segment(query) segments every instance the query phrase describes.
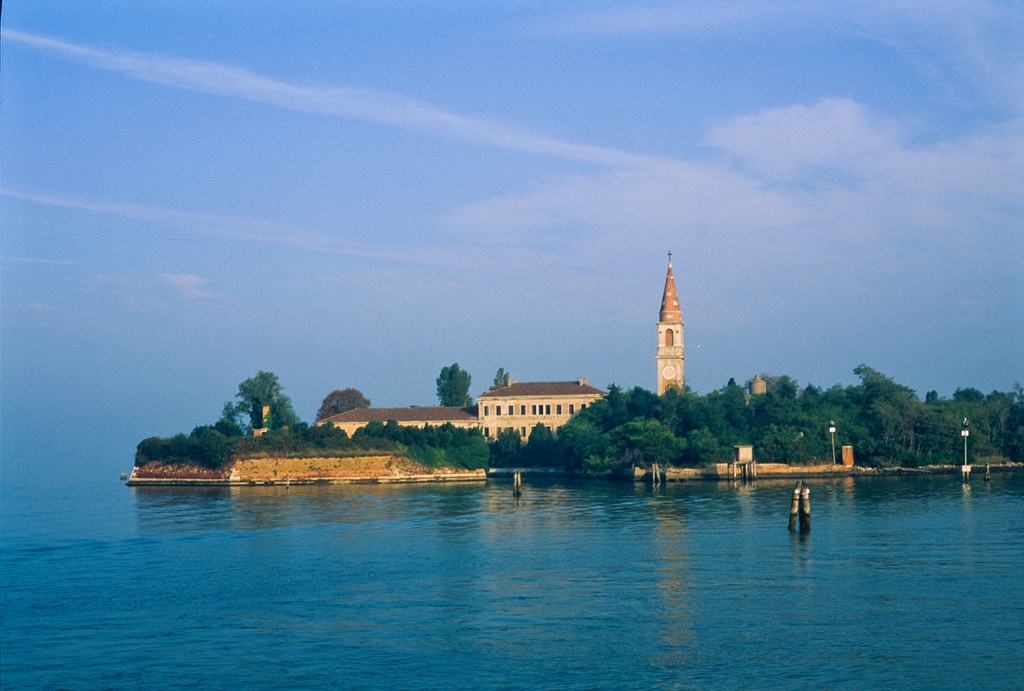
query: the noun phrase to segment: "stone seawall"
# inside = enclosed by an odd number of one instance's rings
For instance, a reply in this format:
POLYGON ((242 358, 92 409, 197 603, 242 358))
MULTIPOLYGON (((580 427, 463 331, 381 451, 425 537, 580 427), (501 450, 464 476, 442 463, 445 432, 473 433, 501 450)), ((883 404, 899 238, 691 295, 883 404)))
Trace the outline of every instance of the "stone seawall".
POLYGON ((486 481, 486 471, 449 468, 431 468, 406 458, 397 456, 363 456, 343 458, 267 458, 238 460, 222 471, 155 464, 134 468, 127 482, 128 486, 236 486, 259 485, 316 485, 366 483, 379 484, 404 483, 486 481))
MULTIPOLYGON (((893 467, 891 468, 851 467, 840 464, 798 465, 756 463, 755 479, 766 479, 848 477, 865 477, 891 475, 934 475, 959 473, 962 468, 958 465, 935 465, 916 468, 893 467)), ((722 463, 700 468, 663 468, 663 479, 667 481, 706 480, 720 480, 739 479, 732 475, 731 464, 722 463)), ((1010 472, 1024 469, 1024 464, 1007 462, 989 465, 992 472, 1010 472)), ((634 480, 651 481, 650 470, 636 468, 634 472, 634 480)), ((974 464, 974 472, 984 472, 986 464, 974 464)))
MULTIPOLYGON (((785 464, 765 463, 757 463, 754 478, 802 478, 825 477, 844 477, 858 474, 858 469, 840 465, 813 465, 793 466, 785 464)), ((667 481, 710 480, 728 480, 743 477, 738 473, 734 474, 733 464, 721 463, 697 468, 662 467, 662 480, 667 481)), ((633 478, 638 481, 651 481, 651 469, 633 468, 633 478)))

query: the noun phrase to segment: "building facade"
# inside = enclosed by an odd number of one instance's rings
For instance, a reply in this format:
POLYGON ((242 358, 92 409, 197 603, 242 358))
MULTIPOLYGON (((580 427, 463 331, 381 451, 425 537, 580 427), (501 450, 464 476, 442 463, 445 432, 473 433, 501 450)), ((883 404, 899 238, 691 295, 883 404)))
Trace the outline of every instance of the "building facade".
POLYGON ((403 426, 438 426, 448 423, 464 428, 480 428, 487 439, 494 440, 501 430, 515 429, 526 440, 537 424, 543 424, 555 434, 577 413, 604 396, 604 392, 588 384, 585 377, 573 382, 533 382, 521 383, 511 380, 507 386, 493 386, 480 396, 476 408, 442 407, 369 408, 354 409, 324 419, 317 424, 330 424, 346 431, 350 436, 358 429, 373 421, 385 423, 392 420, 403 426))
POLYGON ((370 422, 378 421, 386 424, 392 420, 403 426, 425 427, 426 425, 437 426, 447 423, 463 428, 479 428, 479 421, 472 408, 432 406, 422 407, 411 406, 404 408, 362 408, 354 409, 320 420, 317 425, 330 424, 343 430, 350 436, 357 430, 370 422))
POLYGON ((657 365, 657 392, 660 396, 668 389, 674 387, 682 389, 684 385, 684 366, 683 325, 679 302, 674 279, 670 255, 658 324, 656 357, 657 365))
POLYGON ((511 380, 507 386, 493 386, 478 398, 478 415, 484 436, 489 439, 495 439, 501 430, 515 430, 526 441, 537 424, 543 424, 556 434, 568 422, 571 417, 604 396, 604 392, 588 384, 587 379, 582 377, 573 382, 535 382, 521 383, 511 380))

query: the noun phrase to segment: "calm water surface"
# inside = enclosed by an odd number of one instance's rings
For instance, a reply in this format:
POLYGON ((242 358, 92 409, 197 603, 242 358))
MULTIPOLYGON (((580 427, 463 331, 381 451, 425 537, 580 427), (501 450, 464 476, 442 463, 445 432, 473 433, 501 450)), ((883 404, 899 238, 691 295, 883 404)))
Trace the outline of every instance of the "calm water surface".
POLYGON ((756 688, 777 687, 1024 688, 1024 475, 1000 475, 964 488, 955 476, 812 481, 813 531, 808 537, 786 531, 792 483, 760 481, 755 487, 710 483, 675 484, 659 488, 598 482, 530 483, 517 504, 507 484, 299 488, 128 489, 116 484, 65 490, 3 487, 0 683, 5 688, 445 688, 756 688))

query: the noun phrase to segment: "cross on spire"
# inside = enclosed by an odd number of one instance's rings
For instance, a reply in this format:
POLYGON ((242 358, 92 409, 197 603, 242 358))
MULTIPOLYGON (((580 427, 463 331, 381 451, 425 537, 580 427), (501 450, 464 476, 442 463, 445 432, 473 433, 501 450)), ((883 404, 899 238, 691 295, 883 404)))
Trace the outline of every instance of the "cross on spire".
POLYGON ((670 251, 668 251, 668 258, 670 264, 671 262, 672 252, 670 251))

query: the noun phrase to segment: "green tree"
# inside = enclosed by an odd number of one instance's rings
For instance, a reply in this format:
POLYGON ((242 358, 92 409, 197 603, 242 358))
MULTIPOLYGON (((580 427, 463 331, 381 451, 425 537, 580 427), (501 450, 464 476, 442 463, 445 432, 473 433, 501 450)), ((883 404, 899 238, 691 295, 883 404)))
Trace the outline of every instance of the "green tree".
POLYGON ((686 446, 681 455, 685 465, 697 467, 725 461, 729 456, 729 450, 718 441, 714 434, 706 427, 701 427, 690 432, 685 438, 686 446))
MULTIPOLYGON (((626 407, 627 413, 630 419, 644 418, 655 419, 659 419, 661 412, 661 401, 657 395, 647 390, 637 386, 626 394, 626 407)), ((669 387, 670 390, 678 387, 669 387)))
POLYGON ((584 459, 582 463, 582 470, 588 474, 597 474, 615 469, 618 465, 618 460, 608 456, 591 455, 584 459))
POLYGON ((143 440, 138 444, 136 454, 136 465, 141 466, 151 461, 160 461, 166 458, 169 450, 167 441, 158 437, 150 437, 143 440))
POLYGON ((804 434, 795 428, 770 425, 756 446, 756 455, 761 461, 769 463, 799 464, 807 459, 801 443, 804 434))
POLYGON ((494 380, 494 385, 500 387, 508 387, 510 378, 508 371, 507 373, 502 366, 497 371, 494 380))
POLYGON ((612 447, 624 464, 632 464, 642 467, 650 467, 653 463, 670 464, 678 461, 686 445, 658 420, 638 419, 626 423, 614 429, 610 434, 612 447))
POLYGON ((953 395, 953 400, 974 403, 982 403, 985 399, 985 395, 979 390, 972 387, 966 388, 957 388, 953 395))
POLYGON ((490 444, 490 467, 507 467, 519 465, 522 444, 521 435, 517 430, 511 428, 499 430, 496 440, 490 444))
POLYGON ((450 366, 442 368, 439 376, 436 381, 437 387, 437 395, 441 405, 446 406, 466 407, 472 404, 472 399, 469 395, 471 383, 471 375, 459 367, 458 362, 450 366))
POLYGON ((243 435, 243 428, 233 419, 226 418, 222 416, 213 426, 216 430, 226 437, 238 437, 243 435))
POLYGON ((214 427, 206 426, 198 426, 191 432, 190 437, 194 442, 194 446, 190 454, 194 460, 198 461, 202 465, 212 468, 219 468, 224 462, 229 454, 231 446, 226 436, 214 427))
POLYGON ((599 430, 596 425, 584 416, 576 416, 560 430, 558 438, 559 445, 566 450, 569 468, 582 468, 589 457, 602 458, 606 455, 609 444, 608 437, 599 430))
POLYGON ((347 388, 343 390, 334 390, 325 397, 316 415, 316 421, 354 409, 369 408, 371 403, 360 391, 354 388, 347 388))
POLYGON ((522 451, 521 457, 524 465, 535 466, 563 466, 564 458, 551 430, 542 423, 537 423, 532 429, 528 440, 522 451))
POLYGON ((587 419, 591 419, 601 431, 607 432, 630 420, 627 404, 627 396, 617 384, 611 384, 608 388, 608 392, 606 396, 590 405, 583 413, 587 419))
POLYGON ((238 423, 243 416, 248 416, 250 422, 243 428, 247 432, 264 427, 274 430, 292 426, 300 421, 295 412, 290 398, 285 394, 276 374, 260 370, 256 375, 240 383, 235 403, 226 403, 222 419, 233 419, 238 423), (264 406, 269 406, 269 420, 264 419, 263 410, 264 406))

